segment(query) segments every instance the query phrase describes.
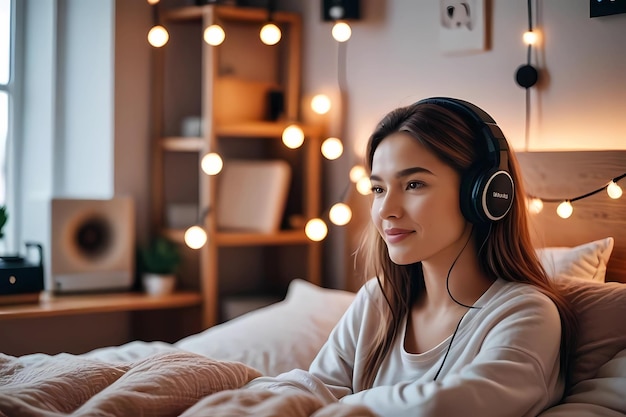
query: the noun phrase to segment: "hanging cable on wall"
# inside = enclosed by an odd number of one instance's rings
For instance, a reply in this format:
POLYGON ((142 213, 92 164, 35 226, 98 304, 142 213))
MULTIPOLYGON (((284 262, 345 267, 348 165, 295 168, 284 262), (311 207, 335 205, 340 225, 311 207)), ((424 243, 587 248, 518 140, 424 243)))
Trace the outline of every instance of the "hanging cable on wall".
POLYGON ((529 144, 530 114, 530 87, 534 86, 538 80, 538 70, 531 64, 532 56, 532 47, 537 43, 538 39, 537 33, 533 31, 533 23, 532 0, 527 0, 528 29, 523 35, 523 40, 527 47, 527 56, 526 63, 518 67, 515 76, 517 84, 525 89, 525 150, 528 150, 529 144))

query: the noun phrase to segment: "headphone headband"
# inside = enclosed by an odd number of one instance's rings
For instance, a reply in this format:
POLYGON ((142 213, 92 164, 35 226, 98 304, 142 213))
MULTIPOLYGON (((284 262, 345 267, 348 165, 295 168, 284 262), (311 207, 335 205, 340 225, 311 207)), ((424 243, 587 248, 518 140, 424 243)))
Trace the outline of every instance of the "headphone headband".
POLYGON ((491 165, 497 167, 501 170, 508 170, 508 143, 503 133, 492 117, 482 109, 471 103, 460 99, 444 97, 433 97, 420 100, 415 104, 433 104, 441 106, 449 110, 462 117, 479 136, 485 138, 484 144, 487 151, 486 158, 491 165))

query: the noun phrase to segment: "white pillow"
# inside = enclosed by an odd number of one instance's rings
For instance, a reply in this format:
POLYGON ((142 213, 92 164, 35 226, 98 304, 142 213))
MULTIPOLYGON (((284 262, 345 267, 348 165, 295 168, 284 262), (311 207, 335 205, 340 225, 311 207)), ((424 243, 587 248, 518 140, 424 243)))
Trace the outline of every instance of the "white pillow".
POLYGON ((322 288, 303 280, 295 279, 290 284, 285 300, 251 312, 183 339, 174 344, 179 348, 215 359, 242 362, 258 370, 264 375, 273 376, 294 369, 308 369, 310 364, 353 299, 356 294, 346 291, 322 288))
POLYGON ((601 282, 605 282, 606 269, 614 244, 614 237, 608 237, 606 238, 583 244, 575 247, 550 247, 537 249, 536 251, 541 263, 549 277, 556 279, 567 278, 574 278, 601 282))

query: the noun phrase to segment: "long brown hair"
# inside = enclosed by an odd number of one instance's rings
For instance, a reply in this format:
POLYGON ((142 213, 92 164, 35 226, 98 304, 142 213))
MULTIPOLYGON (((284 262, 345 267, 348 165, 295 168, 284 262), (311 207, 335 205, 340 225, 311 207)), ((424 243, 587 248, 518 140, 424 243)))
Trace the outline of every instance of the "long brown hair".
MULTIPOLYGON (((516 188, 511 209, 503 219, 490 225, 475 224, 473 238, 477 247, 482 247, 478 255, 481 268, 487 276, 533 285, 553 300, 560 314, 562 328, 561 341, 561 375, 567 382, 577 330, 576 318, 570 305, 548 278, 537 257, 532 244, 528 224, 524 187, 515 154, 508 151, 508 169, 516 188)), ((416 103, 390 111, 379 123, 370 137, 367 146, 366 165, 371 173, 373 157, 378 145, 393 132, 404 132, 409 134, 463 176, 485 156, 478 136, 461 116, 437 104, 425 103, 416 103)), ((383 296, 380 307, 383 320, 366 358, 371 365, 366 368, 360 385, 366 389, 372 386, 377 373, 395 338, 402 320, 408 313, 414 300, 425 290, 420 262, 409 265, 397 265, 391 261, 384 241, 370 221, 369 227, 364 234, 357 254, 359 258, 367 260, 364 271, 366 279, 376 277, 383 296)))

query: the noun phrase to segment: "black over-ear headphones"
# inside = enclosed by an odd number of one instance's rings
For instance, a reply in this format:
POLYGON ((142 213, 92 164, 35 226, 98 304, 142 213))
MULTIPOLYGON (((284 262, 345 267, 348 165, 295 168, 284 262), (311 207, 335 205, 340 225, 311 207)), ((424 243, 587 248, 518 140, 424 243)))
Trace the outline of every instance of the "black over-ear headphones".
POLYGON ((501 130, 497 125, 493 118, 484 111, 471 103, 458 99, 442 97, 434 97, 421 100, 415 104, 433 104, 441 106, 455 113, 466 122, 484 144, 487 154, 466 172, 462 174, 460 192, 460 200, 461 210, 465 218, 472 223, 485 223, 497 221, 505 217, 512 207, 515 187, 511 176, 508 171, 508 143, 501 130))

